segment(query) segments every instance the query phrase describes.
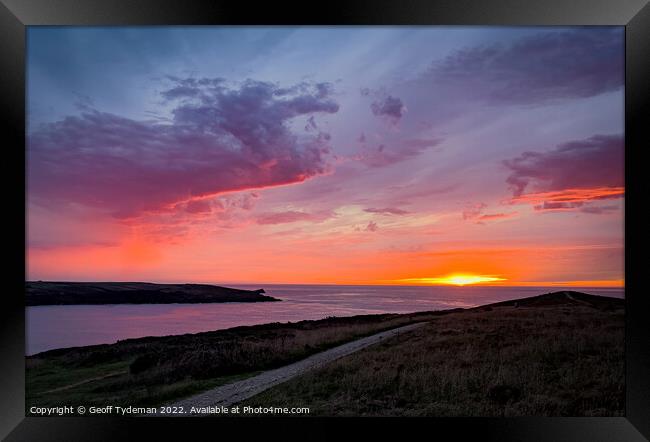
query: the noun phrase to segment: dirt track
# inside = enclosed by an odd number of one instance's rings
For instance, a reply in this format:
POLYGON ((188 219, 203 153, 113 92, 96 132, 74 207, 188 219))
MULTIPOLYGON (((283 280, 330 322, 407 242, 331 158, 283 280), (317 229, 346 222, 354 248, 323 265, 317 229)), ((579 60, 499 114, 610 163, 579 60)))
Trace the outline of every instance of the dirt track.
POLYGON ((191 407, 223 406, 227 407, 251 397, 274 386, 287 381, 308 371, 322 366, 332 361, 360 350, 364 348, 401 333, 409 331, 424 325, 426 323, 416 323, 389 330, 350 342, 313 355, 299 361, 286 366, 264 372, 258 375, 236 382, 220 386, 188 398, 168 405, 174 407, 182 406, 188 414, 191 407))

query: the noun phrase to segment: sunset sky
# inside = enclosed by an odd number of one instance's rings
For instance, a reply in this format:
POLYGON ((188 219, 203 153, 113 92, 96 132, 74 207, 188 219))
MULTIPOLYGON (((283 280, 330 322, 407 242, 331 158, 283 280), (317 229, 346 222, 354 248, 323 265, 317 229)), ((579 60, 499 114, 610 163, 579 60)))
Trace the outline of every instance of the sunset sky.
POLYGON ((624 130, 624 29, 620 27, 373 27, 205 27, 103 28, 29 27, 28 32, 27 266, 29 280, 95 280, 223 283, 464 284, 623 286, 624 130))

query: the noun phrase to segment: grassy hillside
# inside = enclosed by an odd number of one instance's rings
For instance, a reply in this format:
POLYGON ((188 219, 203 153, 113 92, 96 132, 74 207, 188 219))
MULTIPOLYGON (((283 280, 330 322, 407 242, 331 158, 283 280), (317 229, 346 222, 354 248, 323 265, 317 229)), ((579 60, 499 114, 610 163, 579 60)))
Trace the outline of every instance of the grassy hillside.
POLYGON ((203 284, 160 284, 136 282, 50 282, 37 281, 26 283, 26 306, 47 305, 99 304, 155 304, 178 303, 203 303, 280 301, 264 294, 264 289, 250 291, 203 284))
POLYGON ((444 312, 400 315, 392 314, 356 316, 290 323, 277 323, 235 328, 220 331, 172 336, 131 339, 108 345, 99 345, 47 351, 26 358, 26 397, 27 411, 31 405, 48 406, 72 404, 97 405, 153 406, 211 388, 220 384, 252 375, 264 370, 279 367, 348 341, 384 330, 415 322, 428 320, 444 312))
POLYGON ((274 388, 246 401, 244 405, 265 406, 310 407, 312 415, 436 416, 619 416, 624 414, 624 321, 623 300, 592 296, 574 292, 562 292, 506 302, 436 317, 425 326, 354 354, 274 388))

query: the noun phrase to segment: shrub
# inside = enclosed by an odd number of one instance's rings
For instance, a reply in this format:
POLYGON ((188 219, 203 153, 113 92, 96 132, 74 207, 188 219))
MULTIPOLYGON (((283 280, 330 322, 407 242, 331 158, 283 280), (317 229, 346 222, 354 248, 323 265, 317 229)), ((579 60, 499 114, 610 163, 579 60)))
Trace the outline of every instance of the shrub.
POLYGON ((131 363, 129 367, 129 371, 132 375, 136 375, 148 370, 153 367, 157 365, 160 359, 159 355, 155 353, 146 353, 140 356, 139 356, 131 363))

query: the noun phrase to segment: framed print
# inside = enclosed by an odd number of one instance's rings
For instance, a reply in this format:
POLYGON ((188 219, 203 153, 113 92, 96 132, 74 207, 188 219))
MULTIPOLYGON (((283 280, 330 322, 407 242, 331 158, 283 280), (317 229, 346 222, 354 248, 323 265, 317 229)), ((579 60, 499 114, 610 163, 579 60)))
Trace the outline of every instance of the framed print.
POLYGON ((309 7, 225 2, 2 0, 2 93, 7 152, 8 241, 11 254, 3 312, 2 436, 9 440, 182 439, 198 430, 212 436, 228 430, 252 439, 250 432, 336 436, 341 423, 388 435, 415 429, 464 440, 643 441, 650 435, 647 301, 641 286, 646 230, 637 226, 647 189, 641 170, 647 131, 650 8, 645 1, 459 2, 426 1, 334 2, 309 7))

